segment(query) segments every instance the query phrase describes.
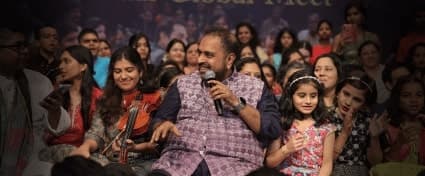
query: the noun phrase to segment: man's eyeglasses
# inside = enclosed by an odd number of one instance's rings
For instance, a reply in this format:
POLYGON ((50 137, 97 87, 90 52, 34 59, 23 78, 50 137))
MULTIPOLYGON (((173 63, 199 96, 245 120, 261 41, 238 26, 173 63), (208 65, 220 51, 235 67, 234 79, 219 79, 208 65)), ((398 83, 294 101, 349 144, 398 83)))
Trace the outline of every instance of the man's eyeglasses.
POLYGON ((15 44, 7 45, 0 45, 0 48, 7 48, 12 50, 18 53, 19 53, 27 49, 28 45, 28 43, 23 41, 19 41, 21 42, 16 42, 15 44))

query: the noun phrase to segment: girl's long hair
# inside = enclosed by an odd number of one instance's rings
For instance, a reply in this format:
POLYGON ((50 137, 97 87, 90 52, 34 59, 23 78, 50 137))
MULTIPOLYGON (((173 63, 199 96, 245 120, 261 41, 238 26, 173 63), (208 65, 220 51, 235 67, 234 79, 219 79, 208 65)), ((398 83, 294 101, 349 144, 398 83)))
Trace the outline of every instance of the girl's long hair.
MULTIPOLYGON (((91 115, 90 111, 92 99, 92 92, 93 88, 99 88, 93 77, 94 72, 93 69, 93 61, 94 59, 89 49, 78 45, 74 45, 76 46, 72 46, 65 48, 63 52, 67 51, 79 64, 86 64, 87 66, 86 70, 82 74, 82 79, 80 88, 81 100, 81 112, 83 120, 84 129, 89 129, 91 119, 91 115)), ((67 91, 64 96, 63 107, 67 110, 70 106, 70 98, 69 91, 67 91)))
POLYGON ((312 78, 308 78, 300 79, 294 82, 294 80, 304 76, 310 76, 315 77, 311 70, 304 69, 306 70, 301 70, 296 72, 288 78, 288 86, 286 87, 284 97, 280 98, 279 109, 281 113, 281 118, 280 120, 283 130, 289 130, 292 124, 295 119, 301 120, 305 118, 303 114, 298 111, 295 107, 293 103, 293 96, 297 89, 303 84, 309 84, 314 86, 318 91, 318 103, 316 107, 312 113, 312 117, 315 121, 315 126, 317 127, 327 122, 330 116, 328 112, 325 107, 323 99, 323 88, 319 81, 312 78))
POLYGON ((285 28, 281 30, 280 30, 278 34, 275 39, 275 45, 273 51, 275 53, 282 53, 289 48, 295 46, 298 41, 297 37, 294 32, 290 29, 289 28, 285 28), (293 43, 288 48, 284 48, 284 47, 281 42, 281 40, 282 36, 286 33, 287 33, 292 37, 293 41, 293 43))
MULTIPOLYGON (((137 69, 140 73, 144 73, 144 69, 142 61, 139 54, 134 48, 126 46, 118 49, 112 54, 110 63, 108 71, 108 76, 106 85, 104 89, 104 93, 99 103, 99 111, 100 115, 104 118, 106 124, 109 125, 113 124, 117 119, 124 111, 122 107, 122 92, 120 88, 116 84, 113 77, 113 72, 116 62, 122 60, 126 60, 131 63, 135 65, 137 69)), ((139 84, 137 85, 137 89, 144 93, 151 93, 157 90, 157 87, 154 85, 149 85, 141 83, 142 78, 140 76, 139 84)))

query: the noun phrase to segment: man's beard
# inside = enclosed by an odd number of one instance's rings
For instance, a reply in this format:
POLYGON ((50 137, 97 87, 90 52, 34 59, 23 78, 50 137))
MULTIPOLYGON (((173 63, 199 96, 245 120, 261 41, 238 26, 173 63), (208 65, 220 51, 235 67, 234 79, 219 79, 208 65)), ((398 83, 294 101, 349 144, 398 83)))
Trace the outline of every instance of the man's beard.
MULTIPOLYGON (((213 70, 212 69, 210 65, 207 63, 199 63, 199 70, 204 69, 206 69, 214 71, 214 72, 216 75, 215 79, 219 81, 222 81, 226 78, 226 74, 228 70, 227 69, 224 65, 222 68, 223 69, 217 70, 213 70)), ((204 74, 202 71, 201 74, 204 74)))

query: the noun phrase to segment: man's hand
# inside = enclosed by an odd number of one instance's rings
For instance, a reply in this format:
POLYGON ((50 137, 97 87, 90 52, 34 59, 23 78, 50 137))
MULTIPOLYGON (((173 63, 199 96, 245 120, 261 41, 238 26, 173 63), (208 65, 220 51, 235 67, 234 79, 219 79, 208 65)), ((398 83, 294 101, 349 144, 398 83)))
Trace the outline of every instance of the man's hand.
POLYGON ((237 105, 239 102, 239 100, 228 87, 221 82, 219 81, 213 80, 211 80, 207 83, 214 85, 210 90, 210 94, 213 100, 221 99, 224 100, 226 103, 233 107, 237 105))
POLYGON ((182 136, 182 135, 175 125, 172 122, 168 121, 164 121, 155 129, 152 135, 151 141, 149 142, 153 143, 157 143, 159 140, 163 140, 167 138, 170 132, 179 137, 182 136))
POLYGON ((63 99, 63 97, 59 90, 55 90, 40 102, 40 105, 48 111, 48 121, 50 125, 53 129, 56 129, 58 125, 61 113, 61 107, 63 99))

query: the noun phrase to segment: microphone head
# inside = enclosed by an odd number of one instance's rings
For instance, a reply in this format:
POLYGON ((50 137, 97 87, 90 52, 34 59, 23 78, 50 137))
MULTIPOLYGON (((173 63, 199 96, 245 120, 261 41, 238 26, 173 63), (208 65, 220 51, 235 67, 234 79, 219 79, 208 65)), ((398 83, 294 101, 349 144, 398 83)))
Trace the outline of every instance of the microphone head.
POLYGON ((211 70, 207 70, 203 75, 203 79, 206 80, 215 79, 216 75, 214 71, 211 70))

